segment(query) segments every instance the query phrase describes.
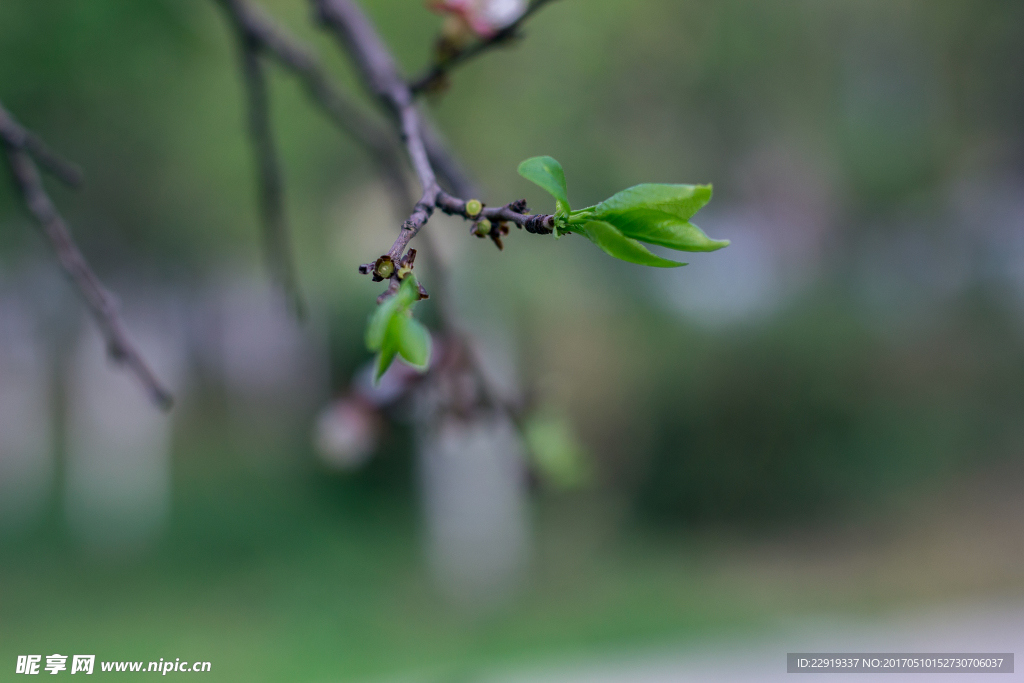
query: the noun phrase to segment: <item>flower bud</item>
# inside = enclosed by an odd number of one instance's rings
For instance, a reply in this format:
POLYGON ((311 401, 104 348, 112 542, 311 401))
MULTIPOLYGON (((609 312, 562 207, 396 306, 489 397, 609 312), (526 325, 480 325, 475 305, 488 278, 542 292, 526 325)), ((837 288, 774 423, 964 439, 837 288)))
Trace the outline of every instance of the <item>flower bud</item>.
POLYGON ((388 256, 383 256, 376 262, 374 271, 377 276, 383 279, 388 279, 395 271, 395 265, 392 259, 388 256))
POLYGON ((491 38, 498 32, 514 23, 527 9, 527 0, 428 0, 428 5, 437 12, 449 14, 458 17, 481 39, 491 38))
POLYGON ((350 396, 331 403, 318 416, 315 429, 315 442, 318 453, 327 465, 340 470, 350 471, 359 468, 372 457, 383 427, 381 416, 368 399, 357 396, 350 396))
POLYGON ((492 224, 488 219, 484 218, 476 223, 474 233, 480 237, 484 237, 490 234, 492 228, 492 224))
POLYGON ((465 210, 467 215, 470 217, 474 217, 479 215, 483 208, 482 204, 479 200, 475 199, 471 199, 466 202, 465 210))

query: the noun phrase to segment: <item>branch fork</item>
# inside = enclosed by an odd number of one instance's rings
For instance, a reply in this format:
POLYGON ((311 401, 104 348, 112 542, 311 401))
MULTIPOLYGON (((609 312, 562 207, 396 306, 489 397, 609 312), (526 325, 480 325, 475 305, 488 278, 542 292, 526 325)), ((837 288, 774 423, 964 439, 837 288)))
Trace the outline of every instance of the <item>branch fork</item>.
POLYGON ((155 404, 166 411, 173 405, 173 398, 169 390, 162 384, 128 336, 114 299, 101 282, 75 242, 66 223, 46 191, 36 163, 70 186, 77 187, 81 182, 81 175, 77 167, 52 152, 33 134, 21 126, 0 103, 0 148, 4 153, 16 187, 28 211, 38 224, 54 252, 59 264, 78 290, 94 318, 103 336, 109 355, 115 362, 128 368, 143 386, 155 404))
MULTIPOLYGON (((332 31, 357 68, 366 88, 377 97, 393 118, 400 132, 407 154, 421 186, 422 196, 407 219, 403 222, 397 238, 387 253, 378 259, 371 269, 368 263, 360 267, 360 273, 373 273, 375 281, 395 276, 386 271, 402 260, 409 242, 416 236, 437 209, 449 215, 459 215, 469 220, 479 221, 486 219, 499 226, 491 239, 502 249, 500 224, 512 223, 534 234, 550 234, 554 228, 554 217, 549 215, 530 216, 524 199, 496 208, 485 208, 475 215, 467 212, 467 200, 450 195, 440 187, 424 138, 424 128, 415 100, 414 88, 400 75, 390 52, 371 23, 353 0, 312 0, 320 22, 332 31)), ((532 10, 544 3, 534 2, 532 10)))
MULTIPOLYGON (((374 281, 389 280, 389 289, 378 298, 378 303, 394 293, 413 268, 417 250, 406 248, 436 209, 477 222, 491 221, 493 226, 487 234, 501 250, 508 222, 535 234, 549 234, 555 228, 553 215, 530 215, 523 199, 494 209, 482 207, 472 216, 466 211, 466 201, 446 193, 437 182, 438 174, 459 194, 472 194, 471 185, 434 130, 422 120, 414 98, 456 66, 515 37, 528 16, 552 0, 533 0, 520 19, 494 35, 437 62, 425 76, 408 83, 399 74, 390 52, 353 0, 310 0, 323 24, 332 29, 353 60, 369 90, 376 95, 394 119, 423 193, 390 250, 373 264, 360 265, 360 272, 374 275, 374 281)), ((299 302, 283 208, 283 188, 270 129, 266 80, 262 58, 268 56, 301 80, 311 98, 331 119, 367 150, 401 204, 408 205, 406 180, 398 162, 394 137, 365 115, 330 79, 313 52, 278 28, 251 0, 215 0, 225 11, 237 35, 249 99, 250 133, 257 158, 268 261, 286 290, 299 302)), ((78 187, 82 181, 78 167, 60 157, 14 119, 0 103, 0 146, 26 208, 39 225, 62 267, 79 291, 103 334, 110 357, 128 368, 144 386, 153 401, 166 411, 174 401, 127 335, 113 296, 105 289, 73 239, 67 225, 44 188, 40 167, 71 187, 78 187)), ((427 292, 419 285, 420 298, 427 298, 427 292)), ((449 311, 444 316, 454 330, 449 311)))

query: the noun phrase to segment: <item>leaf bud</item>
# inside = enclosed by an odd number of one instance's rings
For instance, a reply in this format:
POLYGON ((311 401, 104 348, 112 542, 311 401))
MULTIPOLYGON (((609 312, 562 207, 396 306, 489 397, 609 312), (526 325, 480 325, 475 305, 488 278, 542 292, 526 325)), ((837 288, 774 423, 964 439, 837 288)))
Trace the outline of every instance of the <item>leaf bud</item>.
POLYGON ((388 279, 395 273, 395 265, 393 260, 389 256, 385 255, 378 259, 374 268, 374 273, 382 279, 388 279))
POLYGON ((484 218, 476 223, 474 231, 476 235, 480 237, 484 237, 490 234, 492 228, 492 224, 488 219, 484 218))

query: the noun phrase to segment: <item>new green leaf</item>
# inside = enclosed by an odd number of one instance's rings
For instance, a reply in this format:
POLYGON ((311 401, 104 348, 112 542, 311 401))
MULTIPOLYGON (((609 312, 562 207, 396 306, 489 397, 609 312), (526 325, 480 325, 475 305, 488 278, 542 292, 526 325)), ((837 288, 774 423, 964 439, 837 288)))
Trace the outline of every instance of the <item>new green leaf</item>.
POLYGON ((396 326, 397 350, 400 356, 411 365, 421 370, 425 370, 428 366, 431 349, 431 339, 428 330, 420 323, 410 316, 406 315, 396 316, 392 324, 396 326))
POLYGON ((563 214, 568 214, 571 210, 567 194, 567 185, 563 168, 558 161, 548 156, 529 158, 522 162, 518 169, 520 175, 541 187, 554 197, 556 201, 556 213, 563 214))
MULTIPOLYGON (((377 355, 375 364, 374 383, 379 383, 380 380, 392 364, 398 352, 396 335, 390 332, 393 325, 389 325, 388 333, 385 338, 382 346, 377 355)), ((404 316, 400 315, 393 318, 392 322, 404 316)))
POLYGON ((709 185, 642 184, 622 191, 600 204, 578 212, 570 219, 570 223, 596 219, 612 224, 625 236, 648 243, 683 251, 699 252, 714 251, 729 245, 729 240, 712 240, 697 226, 689 222, 690 218, 711 199, 712 189, 709 185))
POLYGON ((619 192, 591 209, 596 212, 607 215, 620 214, 639 209, 657 210, 674 216, 687 221, 709 202, 712 196, 712 185, 656 184, 647 183, 634 186, 619 192))
POLYGON ((371 316, 366 333, 366 342, 369 349, 378 352, 375 368, 375 381, 379 381, 395 359, 399 355, 416 368, 424 371, 429 363, 431 348, 429 332, 417 321, 411 317, 411 307, 419 298, 419 290, 414 276, 410 274, 403 281, 398 291, 379 305, 371 316))
POLYGON ((616 226, 604 221, 591 221, 581 226, 572 226, 573 230, 581 233, 609 255, 628 262, 654 267, 671 268, 683 266, 687 264, 677 262, 659 257, 652 253, 638 241, 624 235, 616 226))
POLYGON ((521 175, 549 192, 556 200, 555 236, 576 232, 584 235, 607 253, 619 259, 638 264, 664 268, 686 265, 659 257, 649 251, 641 242, 683 251, 700 252, 714 251, 729 245, 729 240, 713 240, 689 220, 712 199, 711 185, 642 184, 624 190, 595 206, 576 211, 570 209, 564 172, 560 164, 552 157, 535 157, 522 162, 518 170, 521 175))
POLYGON ((366 330, 366 345, 370 351, 380 351, 384 343, 388 327, 398 309, 399 301, 398 296, 392 296, 379 305, 377 307, 371 316, 366 330))

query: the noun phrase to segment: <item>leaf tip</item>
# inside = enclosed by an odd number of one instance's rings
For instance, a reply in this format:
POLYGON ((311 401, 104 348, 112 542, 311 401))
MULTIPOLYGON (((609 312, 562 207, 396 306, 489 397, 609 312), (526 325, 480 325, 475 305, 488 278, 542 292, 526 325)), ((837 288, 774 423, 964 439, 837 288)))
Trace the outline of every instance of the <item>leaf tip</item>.
POLYGON ((380 352, 377 356, 373 376, 373 387, 375 388, 379 387, 381 379, 389 367, 384 365, 383 356, 380 352))

